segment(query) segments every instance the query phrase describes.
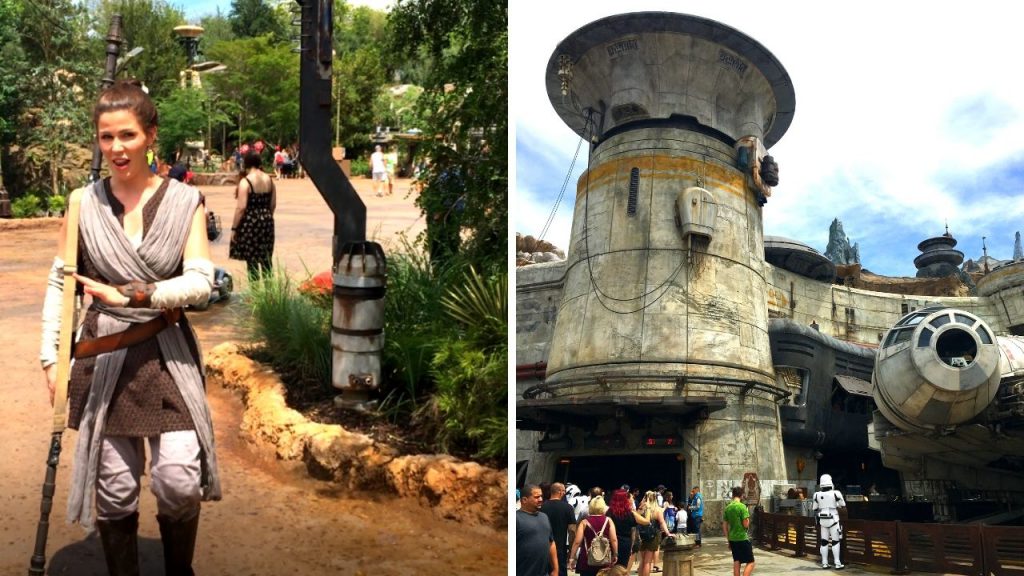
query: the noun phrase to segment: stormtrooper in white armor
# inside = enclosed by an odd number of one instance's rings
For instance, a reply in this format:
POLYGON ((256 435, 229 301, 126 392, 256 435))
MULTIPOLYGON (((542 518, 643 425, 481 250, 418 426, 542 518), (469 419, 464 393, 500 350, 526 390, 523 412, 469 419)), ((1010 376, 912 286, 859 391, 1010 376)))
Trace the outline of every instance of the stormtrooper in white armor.
POLYGON ((821 536, 820 549, 822 560, 822 568, 829 568, 829 550, 833 552, 835 562, 834 567, 839 570, 845 567, 840 560, 842 529, 839 516, 838 509, 847 506, 840 491, 834 489, 832 478, 829 474, 823 474, 820 479, 820 490, 813 494, 813 512, 819 523, 821 536))

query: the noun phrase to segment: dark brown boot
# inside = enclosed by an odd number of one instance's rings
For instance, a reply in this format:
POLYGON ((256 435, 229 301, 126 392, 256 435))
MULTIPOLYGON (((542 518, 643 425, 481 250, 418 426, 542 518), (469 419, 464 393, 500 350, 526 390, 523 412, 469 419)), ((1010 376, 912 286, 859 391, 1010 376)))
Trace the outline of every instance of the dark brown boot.
POLYGON ((164 561, 166 576, 193 576, 192 563, 199 520, 199 512, 195 516, 186 520, 173 521, 167 516, 157 515, 162 540, 164 555, 164 561))
POLYGON ((139 576, 138 547, 137 537, 138 527, 138 513, 136 512, 126 517, 115 520, 97 520, 96 524, 98 528, 108 569, 112 576, 139 576))

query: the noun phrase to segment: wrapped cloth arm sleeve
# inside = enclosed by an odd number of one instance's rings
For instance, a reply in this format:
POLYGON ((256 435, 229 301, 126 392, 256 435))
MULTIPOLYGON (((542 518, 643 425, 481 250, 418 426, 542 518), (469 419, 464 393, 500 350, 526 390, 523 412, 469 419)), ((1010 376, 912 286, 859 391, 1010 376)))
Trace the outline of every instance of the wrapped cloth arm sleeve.
POLYGON ((55 257, 47 278, 47 283, 42 312, 41 340, 40 359, 43 369, 58 362, 58 345, 62 314, 62 296, 64 284, 63 268, 65 262, 59 257, 55 257))
POLYGON ((173 308, 188 305, 202 304, 208 301, 214 284, 214 265, 209 259, 201 258, 185 259, 183 263, 183 273, 179 276, 155 283, 150 305, 154 308, 173 308))

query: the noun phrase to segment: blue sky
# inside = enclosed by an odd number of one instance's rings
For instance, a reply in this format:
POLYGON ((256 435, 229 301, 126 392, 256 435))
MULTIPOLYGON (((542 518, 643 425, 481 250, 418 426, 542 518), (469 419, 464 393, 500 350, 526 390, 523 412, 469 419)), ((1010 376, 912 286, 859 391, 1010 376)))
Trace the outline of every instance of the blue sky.
MULTIPOLYGON (((543 77, 546 64, 557 44, 576 29, 601 17, 623 12, 656 10, 684 12, 720 21, 751 36, 771 51, 788 71, 796 91, 796 115, 788 131, 770 151, 780 165, 780 183, 764 208, 764 234, 791 237, 824 252, 830 222, 839 217, 851 242, 859 243, 862 265, 878 274, 913 277, 918 242, 943 233, 946 221, 966 258, 980 258, 983 235, 991 257, 1011 259, 1015 232, 1024 228, 1024 80, 1016 66, 1021 8, 989 0, 964 3, 936 2, 925 4, 870 0, 854 3, 675 1, 638 0, 627 4, 605 0, 571 1, 545 4, 542 13, 521 3, 510 3, 510 81, 516 142, 512 200, 513 231, 538 235, 566 176, 579 139, 556 115, 548 101, 543 77)), ((567 249, 576 180, 587 164, 584 146, 547 240, 567 249)))
POLYGON ((215 14, 219 6, 221 14, 226 16, 229 12, 231 7, 231 0, 183 0, 178 2, 172 2, 182 8, 185 13, 186 19, 192 22, 197 22, 201 17, 215 14))
MULTIPOLYGON (((231 4, 231 0, 172 0, 173 3, 183 8, 187 20, 191 22, 198 22, 201 17, 214 14, 219 6, 222 14, 226 15, 230 12, 231 4)), ((392 0, 348 0, 348 4, 353 6, 364 5, 380 10, 385 10, 392 2, 392 0)), ((284 3, 293 4, 293 0, 277 0, 284 3)))

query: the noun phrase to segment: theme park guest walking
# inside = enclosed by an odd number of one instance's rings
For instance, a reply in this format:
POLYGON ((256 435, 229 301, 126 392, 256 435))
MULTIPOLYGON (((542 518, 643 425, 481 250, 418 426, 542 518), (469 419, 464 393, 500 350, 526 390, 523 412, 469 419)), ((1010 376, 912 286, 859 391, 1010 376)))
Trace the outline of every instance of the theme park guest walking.
POLYGON ((382 196, 383 187, 388 181, 388 170, 386 160, 380 145, 376 145, 375 149, 370 158, 372 177, 374 184, 374 191, 377 198, 382 196))
POLYGON ((608 539, 611 547, 611 565, 615 565, 617 558, 618 544, 616 528, 614 523, 606 514, 608 508, 603 497, 599 495, 591 499, 589 505, 588 516, 578 524, 572 547, 569 554, 569 567, 581 576, 596 576, 597 572, 608 566, 591 566, 589 561, 588 554, 595 538, 600 535, 608 539))
POLYGON ((695 547, 701 547, 701 531, 704 509, 704 505, 703 498, 698 486, 693 486, 687 506, 689 513, 688 527, 695 536, 695 547))
POLYGON ((76 278, 93 301, 85 313, 70 375, 68 425, 79 431, 68 501, 68 519, 90 529, 96 523, 110 574, 139 575, 137 538, 141 474, 145 462, 144 439, 150 447, 150 489, 156 498, 166 575, 190 575, 201 501, 221 499, 213 431, 195 335, 181 310, 184 306, 208 301, 213 279, 201 194, 195 188, 151 173, 146 156, 157 135, 158 111, 137 82, 119 80, 102 92, 93 110, 93 123, 110 176, 73 192, 73 201, 80 201, 79 236, 66 239, 67 221, 63 224, 44 302, 41 359, 52 400, 55 389, 58 334, 62 320, 63 257, 66 241, 79 242, 76 278))
POLYGON ((276 207, 276 189, 273 179, 261 169, 262 159, 258 153, 251 152, 245 156, 244 164, 247 173, 239 182, 236 194, 236 207, 232 227, 232 237, 230 243, 229 258, 246 261, 250 282, 262 274, 268 274, 271 270, 271 262, 275 240, 274 212, 276 207))
POLYGON ((565 484, 555 482, 550 485, 549 492, 549 497, 541 506, 541 512, 548 516, 552 528, 556 549, 560 576, 566 576, 567 571, 568 539, 568 534, 574 534, 576 527, 575 513, 573 509, 564 498, 566 493, 565 484))
POLYGON ((557 553, 550 522, 547 515, 540 513, 540 509, 543 502, 542 492, 539 486, 530 484, 522 489, 519 508, 516 512, 516 576, 555 576, 559 575, 557 553))
POLYGON ((656 554, 660 547, 662 537, 671 535, 665 523, 662 509, 658 504, 658 494, 654 491, 648 491, 640 505, 639 513, 650 522, 647 526, 641 524, 638 528, 641 543, 639 547, 640 557, 639 576, 649 576, 652 572, 656 554))
POLYGON ((812 508, 820 526, 820 551, 822 559, 822 568, 829 568, 829 553, 831 550, 835 561, 833 566, 837 569, 842 569, 846 566, 840 561, 842 530, 838 509, 846 506, 844 498, 840 491, 834 489, 832 477, 828 474, 823 474, 820 479, 820 490, 814 493, 812 508))
POLYGON ((628 568, 631 555, 627 552, 632 549, 632 543, 635 538, 635 532, 638 525, 649 525, 651 521, 639 514, 633 507, 627 489, 618 489, 613 492, 608 516, 614 521, 618 540, 617 550, 622 551, 617 560, 617 564, 628 568))
POLYGON ((726 507, 723 514, 723 532, 728 542, 733 558, 733 576, 740 576, 740 564, 746 564, 742 576, 751 576, 755 568, 756 564, 753 553, 752 545, 747 533, 750 523, 750 516, 748 508, 741 500, 743 493, 743 488, 738 486, 732 488, 732 501, 726 507))

